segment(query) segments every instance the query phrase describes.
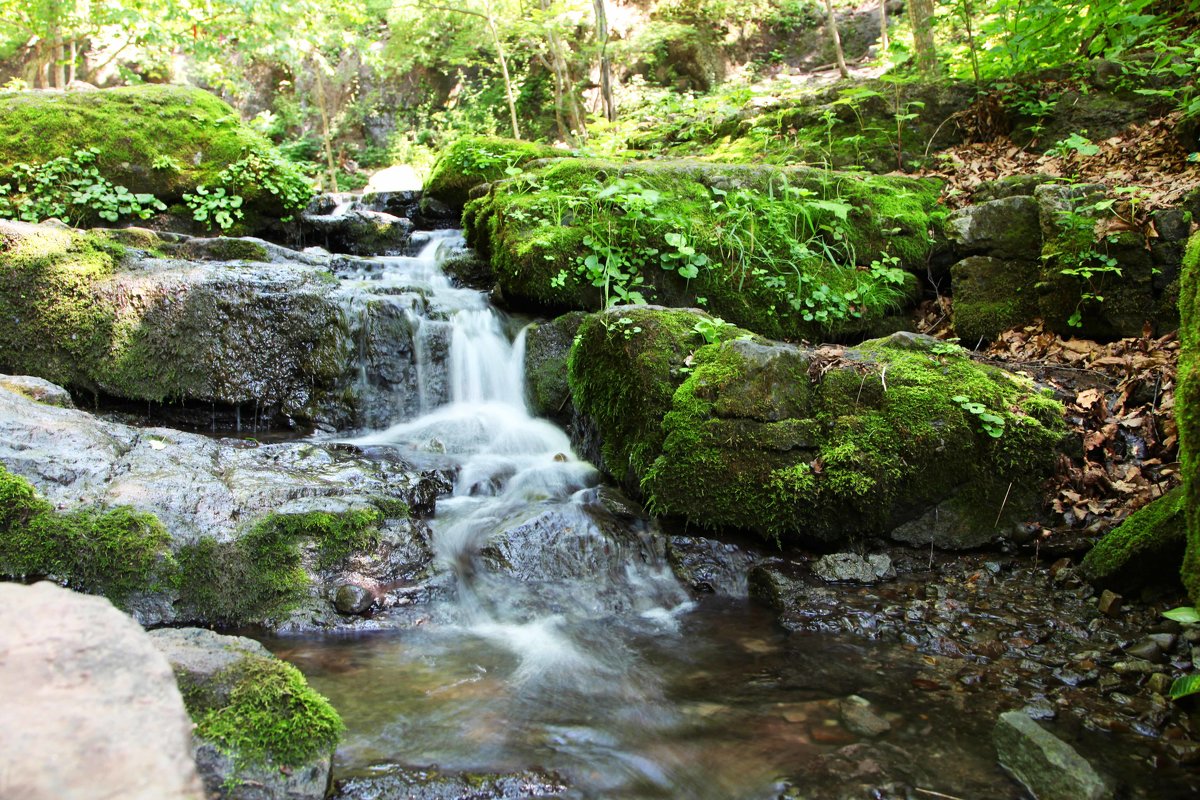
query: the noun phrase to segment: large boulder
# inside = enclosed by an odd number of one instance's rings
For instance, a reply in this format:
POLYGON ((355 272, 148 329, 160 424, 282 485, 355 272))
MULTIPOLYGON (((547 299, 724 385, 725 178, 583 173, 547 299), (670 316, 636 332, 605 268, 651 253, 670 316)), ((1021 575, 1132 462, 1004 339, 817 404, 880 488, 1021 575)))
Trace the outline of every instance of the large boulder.
POLYGON ((993 732, 993 739, 1000 765, 1027 789, 1037 800, 1106 800, 1114 795, 1107 780, 1071 746, 1043 728, 1023 711, 1011 711, 1001 714, 993 732))
POLYGON ((333 750, 344 727, 339 716, 324 697, 312 690, 297 669, 273 657, 260 643, 243 637, 222 635, 204 628, 160 629, 150 633, 151 640, 173 668, 189 713, 196 724, 192 739, 194 757, 209 797, 233 800, 322 800, 330 787, 333 750))
POLYGON ((135 193, 149 193, 170 206, 201 186, 211 190, 218 187, 243 199, 241 228, 253 230, 302 208, 312 191, 298 169, 285 160, 265 137, 242 123, 236 111, 224 101, 200 89, 173 85, 142 85, 87 92, 2 92, 0 100, 0 183, 16 163, 36 165, 89 148, 96 148, 96 167, 102 177, 135 193))
POLYGON ((1041 255, 1041 237, 1038 202, 1029 196, 1016 195, 974 204, 958 210, 950 215, 946 222, 947 236, 963 255, 983 255, 999 259, 1021 259, 1035 262, 1041 255))
POLYGON ((890 314, 913 303, 932 248, 930 231, 938 211, 938 181, 799 168, 718 164, 696 161, 616 162, 568 158, 539 162, 513 178, 494 182, 464 209, 467 241, 492 263, 503 302, 542 312, 600 309, 617 302, 654 302, 676 307, 703 306, 718 316, 766 336, 810 339, 859 335, 873 330, 890 314))
POLYGON ((508 170, 520 167, 535 159, 562 156, 563 152, 542 144, 498 137, 476 136, 465 136, 459 138, 441 152, 425 183, 425 192, 428 197, 459 210, 466 204, 470 190, 477 186, 506 177, 508 170))
POLYGON ((1065 434, 1061 406, 1012 374, 974 363, 961 348, 914 334, 898 334, 853 348, 809 348, 761 339, 695 311, 622 306, 585 319, 570 359, 570 382, 576 410, 590 419, 601 440, 600 464, 631 490, 642 492, 652 512, 681 516, 698 526, 753 530, 770 539, 835 541, 888 533, 903 541, 955 548, 980 546, 1036 515, 1036 485, 1053 470, 1056 448, 1065 434))
POLYGON ((169 664, 141 627, 102 598, 80 595, 45 582, 27 586, 0 582, 0 627, 4 632, 4 657, 0 659, 0 693, 4 698, 4 725, 0 727, 0 784, 6 797, 82 800, 99 797, 118 797, 133 800, 199 800, 205 796, 191 754, 191 725, 169 664))
POLYGON ((347 623, 335 613, 332 600, 338 588, 350 582, 375 592, 380 607, 399 602, 405 587, 424 581, 431 558, 428 529, 418 516, 431 513, 435 495, 446 487, 440 479, 414 472, 402 462, 367 458, 347 448, 298 442, 252 447, 162 428, 137 428, 99 420, 84 412, 41 404, 0 388, 0 491, 6 511, 0 514, 0 574, 17 578, 48 576, 82 590, 107 594, 145 624, 260 621, 279 626, 347 623))
POLYGON ((992 341, 1003 331, 1029 323, 1038 316, 1038 296, 1035 287, 1038 276, 1037 263, 1031 260, 1003 260, 987 256, 976 255, 965 258, 952 266, 951 271, 955 331, 964 343, 973 348, 979 341, 992 341))

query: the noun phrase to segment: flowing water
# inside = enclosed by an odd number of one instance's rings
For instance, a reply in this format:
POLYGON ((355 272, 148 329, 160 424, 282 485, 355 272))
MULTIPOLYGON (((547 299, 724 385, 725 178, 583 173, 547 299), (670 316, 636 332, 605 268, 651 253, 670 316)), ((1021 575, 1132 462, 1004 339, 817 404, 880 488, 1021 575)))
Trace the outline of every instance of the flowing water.
MULTIPOLYGON (((369 774, 380 763, 489 773, 545 768, 565 778, 569 796, 595 798, 756 798, 777 796, 790 782, 802 786, 844 768, 824 756, 857 740, 839 719, 839 699, 855 692, 876 697, 878 711, 896 721, 920 713, 896 700, 908 686, 916 657, 904 650, 783 636, 768 614, 731 592, 698 603, 677 581, 664 558, 661 533, 601 481, 595 467, 577 458, 564 431, 530 415, 523 398, 523 341, 478 291, 456 287, 437 268, 441 257, 460 243, 455 234, 434 236, 417 257, 374 259, 350 283, 367 283, 403 308, 413 326, 419 409, 409 418, 354 440, 361 445, 395 448, 414 463, 452 468, 458 473, 451 496, 441 498, 432 525, 438 565, 453 578, 448 598, 421 608, 420 626, 368 635, 276 639, 267 644, 298 665, 343 714, 349 730, 336 758, 337 775, 369 774), (428 354, 441 349, 447 357, 436 363, 428 354)), ((985 730, 959 718, 933 748, 924 725, 908 726, 907 746, 896 759, 933 760, 979 796, 1017 796, 993 764, 985 730)), ((926 768, 896 766, 917 782, 926 768)))

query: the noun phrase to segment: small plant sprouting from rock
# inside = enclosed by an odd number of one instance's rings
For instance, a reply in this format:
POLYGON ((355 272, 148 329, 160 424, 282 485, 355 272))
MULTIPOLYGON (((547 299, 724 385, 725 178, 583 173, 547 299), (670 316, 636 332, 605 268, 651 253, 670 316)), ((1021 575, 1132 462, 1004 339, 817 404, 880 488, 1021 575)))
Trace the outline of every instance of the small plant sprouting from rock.
POLYGON ((1003 436, 1005 429, 1005 421, 1002 417, 989 411, 983 404, 973 401, 967 395, 955 395, 950 399, 957 404, 966 412, 976 416, 983 431, 993 438, 997 439, 1003 436))
POLYGON ((77 225, 92 217, 111 222, 131 216, 146 220, 157 211, 165 210, 167 206, 151 194, 131 192, 124 186, 114 184, 102 176, 97 165, 99 150, 95 148, 81 148, 71 155, 55 158, 40 164, 17 163, 8 169, 7 174, 0 176, 0 217, 32 222, 55 218, 77 225))

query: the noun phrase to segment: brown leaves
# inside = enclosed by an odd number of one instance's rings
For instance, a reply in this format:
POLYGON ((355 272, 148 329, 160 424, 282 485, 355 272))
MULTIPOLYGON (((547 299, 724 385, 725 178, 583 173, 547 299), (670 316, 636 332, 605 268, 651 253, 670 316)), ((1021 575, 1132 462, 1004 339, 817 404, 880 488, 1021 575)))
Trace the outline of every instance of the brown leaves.
POLYGON ((1083 459, 1061 458, 1054 484, 1051 507, 1067 527, 1105 526, 1164 493, 1176 483, 1177 433, 1173 417, 1175 378, 1179 347, 1175 333, 1154 339, 1147 335, 1106 344, 1076 339, 1064 339, 1035 325, 1002 333, 986 355, 1053 388, 1066 407, 1068 423, 1081 438, 1083 459))

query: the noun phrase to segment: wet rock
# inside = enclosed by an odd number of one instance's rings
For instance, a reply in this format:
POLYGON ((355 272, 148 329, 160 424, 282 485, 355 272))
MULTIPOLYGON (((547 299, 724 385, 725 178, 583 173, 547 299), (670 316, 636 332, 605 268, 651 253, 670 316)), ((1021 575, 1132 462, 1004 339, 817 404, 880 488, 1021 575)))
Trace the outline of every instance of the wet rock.
POLYGON ((44 379, 31 376, 16 376, 0 375, 0 387, 40 403, 65 408, 74 408, 75 404, 67 390, 44 379))
POLYGON ((1112 791, 1103 777, 1069 745, 1044 729, 1022 712, 1011 711, 1001 714, 993 733, 993 739, 1001 766, 1023 785, 1039 800, 1101 800, 1112 796, 1112 791))
POLYGON ((423 800, 515 800, 532 797, 548 797, 564 795, 568 789, 564 781, 554 774, 532 771, 509 774, 445 773, 435 769, 413 769, 396 766, 386 768, 368 776, 350 778, 338 781, 330 800, 393 800, 397 798, 419 798, 423 800))
POLYGON ((1057 717, 1057 710, 1051 702, 1044 700, 1040 700, 1026 705, 1022 710, 1027 716, 1034 720, 1045 721, 1052 720, 1057 717))
POLYGON ((735 597, 746 597, 748 592, 748 572, 757 559, 755 555, 734 544, 700 537, 672 536, 667 541, 667 557, 677 577, 695 591, 735 597))
POLYGON ((410 220, 387 213, 358 207, 342 211, 335 210, 326 214, 301 214, 301 227, 304 232, 306 242, 319 244, 330 252, 364 256, 377 255, 399 255, 405 252, 414 226, 410 220))
POLYGON ((839 713, 842 722, 848 730, 859 736, 872 738, 880 736, 891 730, 891 723, 874 710, 869 700, 857 695, 852 695, 840 701, 839 706, 839 713))
POLYGON ((1160 663, 1164 660, 1163 651, 1157 642, 1150 638, 1146 638, 1125 649, 1125 652, 1129 655, 1153 663, 1160 663))
POLYGON ((102 598, 80 595, 44 582, 29 586, 0 582, 0 627, 4 632, 4 656, 0 660, 0 694, 4 699, 4 724, 0 726, 0 793, 7 797, 83 800, 102 796, 138 800, 200 800, 204 795, 191 755, 191 725, 169 664, 139 625, 102 598))
POLYGON ((1169 691, 1173 680, 1169 675, 1159 672, 1151 674, 1147 680, 1147 689, 1154 693, 1165 696, 1169 691))
POLYGON ((814 563, 812 567, 814 573, 823 580, 830 582, 846 582, 869 583, 893 578, 897 575, 890 558, 883 554, 871 554, 865 558, 853 553, 836 553, 823 556, 814 563))
POLYGON ((350 615, 362 614, 371 608, 375 601, 374 595, 364 587, 354 584, 342 584, 335 589, 334 604, 339 613, 350 615))
POLYGON ((171 663, 193 718, 199 723, 192 737, 194 758, 210 800, 322 800, 330 784, 333 749, 340 723, 325 699, 310 690, 299 672, 275 658, 257 641, 196 628, 162 629, 151 633, 155 646, 171 663), (223 715, 237 719, 242 724, 232 742, 206 726, 205 719, 223 715), (292 731, 285 739, 264 726, 292 731), (264 721, 264 708, 277 716, 264 721))

